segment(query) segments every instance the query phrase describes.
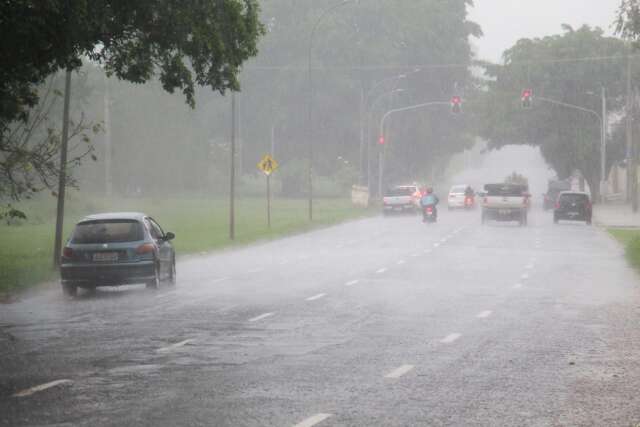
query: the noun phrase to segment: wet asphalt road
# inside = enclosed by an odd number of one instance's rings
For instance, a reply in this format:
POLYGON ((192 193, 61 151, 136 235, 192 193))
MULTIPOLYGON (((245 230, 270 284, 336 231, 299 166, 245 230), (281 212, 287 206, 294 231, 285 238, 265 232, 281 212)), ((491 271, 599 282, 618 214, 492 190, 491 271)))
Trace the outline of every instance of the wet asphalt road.
POLYGON ((178 286, 154 292, 138 286, 99 290, 96 295, 66 301, 57 285, 14 304, 0 306, 0 425, 163 426, 189 425, 206 426, 444 426, 635 426, 640 420, 640 280, 626 265, 621 248, 600 229, 575 224, 553 225, 549 215, 533 210, 528 228, 502 224, 479 225, 479 212, 442 212, 439 224, 426 226, 416 217, 371 218, 252 247, 182 260, 178 265, 178 286), (59 380, 67 380, 43 391, 31 388, 59 380))

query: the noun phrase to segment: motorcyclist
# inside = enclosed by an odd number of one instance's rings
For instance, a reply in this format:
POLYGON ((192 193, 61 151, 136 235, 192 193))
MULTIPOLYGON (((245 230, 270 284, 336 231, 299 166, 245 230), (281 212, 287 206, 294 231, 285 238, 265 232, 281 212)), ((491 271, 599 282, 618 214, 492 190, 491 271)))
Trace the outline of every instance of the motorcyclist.
POLYGON ((423 222, 426 222, 426 208, 430 206, 432 208, 434 217, 437 219, 437 206, 439 202, 439 199, 431 187, 428 187, 424 193, 424 194, 420 201, 420 204, 422 208, 423 218, 423 222))
POLYGON ((471 186, 467 186, 465 190, 465 197, 467 198, 471 198, 475 196, 475 192, 472 188, 471 186))

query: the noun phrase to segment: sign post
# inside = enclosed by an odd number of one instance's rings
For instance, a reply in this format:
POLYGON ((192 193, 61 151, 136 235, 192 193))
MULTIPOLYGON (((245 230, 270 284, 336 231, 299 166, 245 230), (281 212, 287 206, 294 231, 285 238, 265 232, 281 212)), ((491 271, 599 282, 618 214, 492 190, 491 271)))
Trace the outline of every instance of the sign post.
POLYGON ((267 191, 267 223, 269 228, 271 228, 271 194, 270 177, 273 172, 278 168, 278 163, 274 158, 267 154, 262 159, 257 165, 258 169, 262 171, 266 175, 267 191))

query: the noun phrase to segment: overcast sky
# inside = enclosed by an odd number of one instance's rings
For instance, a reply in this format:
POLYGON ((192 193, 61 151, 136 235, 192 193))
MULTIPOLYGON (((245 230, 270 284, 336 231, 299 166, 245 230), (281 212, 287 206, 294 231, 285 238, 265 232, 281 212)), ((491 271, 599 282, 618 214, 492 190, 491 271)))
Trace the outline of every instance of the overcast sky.
POLYGON ((540 37, 561 32, 560 24, 566 23, 576 27, 586 24, 603 28, 608 34, 612 34, 612 25, 620 0, 475 0, 475 6, 471 11, 471 19, 481 25, 485 36, 474 42, 477 48, 479 58, 494 61, 499 61, 504 50, 510 47, 520 38, 540 37))

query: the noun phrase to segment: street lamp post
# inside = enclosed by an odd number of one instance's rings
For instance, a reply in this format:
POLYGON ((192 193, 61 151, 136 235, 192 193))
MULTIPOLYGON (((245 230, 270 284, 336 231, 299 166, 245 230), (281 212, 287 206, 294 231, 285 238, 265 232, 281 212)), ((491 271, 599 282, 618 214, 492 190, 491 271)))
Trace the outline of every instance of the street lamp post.
POLYGON ((607 116, 606 107, 606 94, 604 86, 601 91, 602 97, 602 116, 596 111, 575 105, 547 98, 541 97, 535 98, 545 102, 577 110, 588 113, 596 117, 600 123, 600 139, 601 137, 600 146, 601 155, 600 162, 600 170, 601 176, 600 183, 600 200, 604 202, 604 195, 603 191, 606 186, 606 114, 607 116))
POLYGON ((385 113, 380 120, 379 135, 385 142, 379 151, 379 163, 380 167, 378 185, 378 193, 379 197, 382 197, 384 163, 384 156, 385 148, 387 144, 386 139, 384 139, 384 124, 386 119, 390 116, 397 113, 428 107, 430 106, 443 105, 449 106, 451 102, 437 101, 431 101, 433 102, 428 102, 395 109, 390 110, 385 113))
POLYGON ((371 183, 372 179, 371 164, 371 125, 372 117, 378 103, 388 96, 395 93, 399 93, 404 92, 404 89, 395 89, 384 93, 378 96, 371 104, 368 108, 367 115, 367 143, 366 147, 367 167, 367 188, 370 193, 371 191, 371 183))
POLYGON ((342 0, 342 1, 324 10, 315 23, 310 34, 308 49, 308 106, 308 178, 308 217, 311 222, 313 218, 313 141, 312 111, 313 95, 311 61, 313 42, 315 34, 319 26, 326 16, 333 11, 338 8, 348 4, 352 0, 342 0))

